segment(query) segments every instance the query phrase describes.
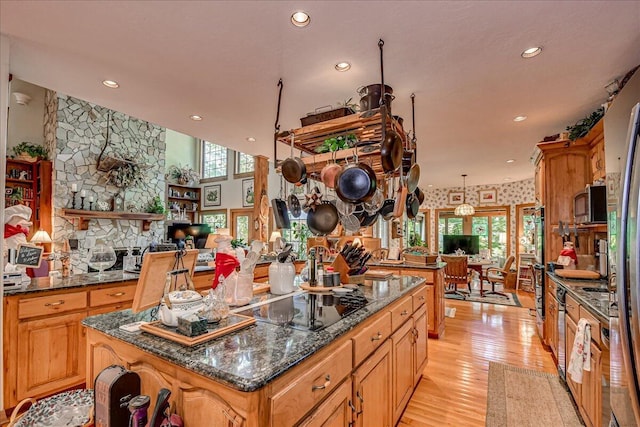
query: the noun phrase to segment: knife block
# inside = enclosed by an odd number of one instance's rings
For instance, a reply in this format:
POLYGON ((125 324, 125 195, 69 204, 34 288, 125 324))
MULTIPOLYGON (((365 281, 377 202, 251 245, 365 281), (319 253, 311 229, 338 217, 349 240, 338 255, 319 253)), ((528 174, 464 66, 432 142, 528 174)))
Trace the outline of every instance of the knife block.
POLYGON ((340 273, 340 278, 341 284, 345 284, 349 283, 349 279, 348 272, 350 270, 348 265, 343 255, 339 253, 333 261, 332 265, 335 271, 340 273))

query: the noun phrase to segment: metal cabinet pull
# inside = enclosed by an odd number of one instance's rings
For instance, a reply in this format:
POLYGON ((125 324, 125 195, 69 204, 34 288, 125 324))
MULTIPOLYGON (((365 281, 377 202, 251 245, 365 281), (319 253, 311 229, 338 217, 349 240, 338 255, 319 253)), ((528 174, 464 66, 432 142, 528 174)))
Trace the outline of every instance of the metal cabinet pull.
POLYGON ((407 310, 403 310, 400 314, 401 316, 405 316, 409 314, 407 310))
POLYGON ((380 340, 382 339, 382 335, 379 331, 376 336, 372 337, 371 336, 371 341, 375 341, 380 340))
POLYGON ((125 295, 125 292, 116 292, 118 293, 109 294, 107 295, 113 297, 117 297, 125 295))
POLYGON ((425 299, 425 297, 421 295, 421 296, 418 297, 419 302, 420 301, 424 301, 425 299))
POLYGON ((47 303, 43 306, 47 307, 51 307, 63 305, 65 301, 64 300, 60 300, 57 302, 51 303, 47 303))
POLYGON ((329 374, 328 373, 325 377, 325 383, 321 385, 313 385, 312 387, 312 391, 321 390, 325 389, 330 386, 330 381, 331 379, 329 374))

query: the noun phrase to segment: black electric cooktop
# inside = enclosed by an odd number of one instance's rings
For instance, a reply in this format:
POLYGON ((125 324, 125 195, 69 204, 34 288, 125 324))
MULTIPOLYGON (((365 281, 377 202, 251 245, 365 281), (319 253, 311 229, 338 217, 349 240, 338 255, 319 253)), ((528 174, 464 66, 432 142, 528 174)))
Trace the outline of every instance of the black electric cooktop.
POLYGON ((324 294, 310 293, 300 293, 278 300, 269 302, 238 313, 249 316, 253 316, 256 320, 283 326, 287 326, 306 331, 318 331, 338 321, 352 313, 366 306, 370 302, 358 288, 348 293, 340 294, 328 293, 324 294))

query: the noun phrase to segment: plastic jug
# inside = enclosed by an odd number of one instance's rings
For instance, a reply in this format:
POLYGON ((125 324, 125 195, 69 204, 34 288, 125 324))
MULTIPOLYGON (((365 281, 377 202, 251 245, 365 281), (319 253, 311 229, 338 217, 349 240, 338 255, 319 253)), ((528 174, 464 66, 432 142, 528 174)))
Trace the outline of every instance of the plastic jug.
POLYGON ((269 277, 270 291, 271 293, 280 295, 290 293, 294 291, 294 280, 296 273, 294 264, 291 262, 286 262, 282 263, 278 261, 274 261, 269 268, 269 277))

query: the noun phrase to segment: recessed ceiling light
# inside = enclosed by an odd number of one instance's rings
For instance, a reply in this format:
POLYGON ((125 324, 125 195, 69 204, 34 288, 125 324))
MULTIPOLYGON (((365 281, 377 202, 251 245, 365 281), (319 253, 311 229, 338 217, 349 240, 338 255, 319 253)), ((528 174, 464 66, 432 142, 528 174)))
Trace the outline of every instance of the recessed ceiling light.
POLYGON ((504 181, 509 181, 512 179, 510 177, 506 177, 505 179, 504 177, 504 181))
POLYGON ((199 121, 203 120, 203 117, 198 115, 193 115, 189 116, 190 119, 194 121, 199 121))
POLYGON ((307 26, 310 22, 310 16, 306 13, 302 11, 298 11, 294 13, 293 13, 291 17, 291 21, 295 26, 299 27, 303 27, 307 26))
POLYGON ((531 58, 536 56, 540 54, 543 48, 539 47, 532 47, 525 50, 520 55, 524 58, 531 58))
POLYGON ((112 88, 119 88, 119 83, 115 81, 111 80, 103 80, 102 84, 107 87, 112 88))
POLYGON ((255 142, 256 140, 256 138, 252 137, 248 137, 245 139, 249 142, 255 142))
POLYGON ((510 159, 505 162, 507 163, 513 163, 516 161, 514 159, 510 159))
POLYGON ((433 187, 433 184, 428 184, 428 187, 433 187))
POLYGON ((516 116, 513 120, 513 121, 518 122, 519 122, 523 121, 527 119, 527 116, 516 116))
POLYGON ((340 62, 335 65, 335 69, 340 72, 344 72, 349 70, 351 68, 351 64, 349 62, 343 61, 345 62, 340 62))

